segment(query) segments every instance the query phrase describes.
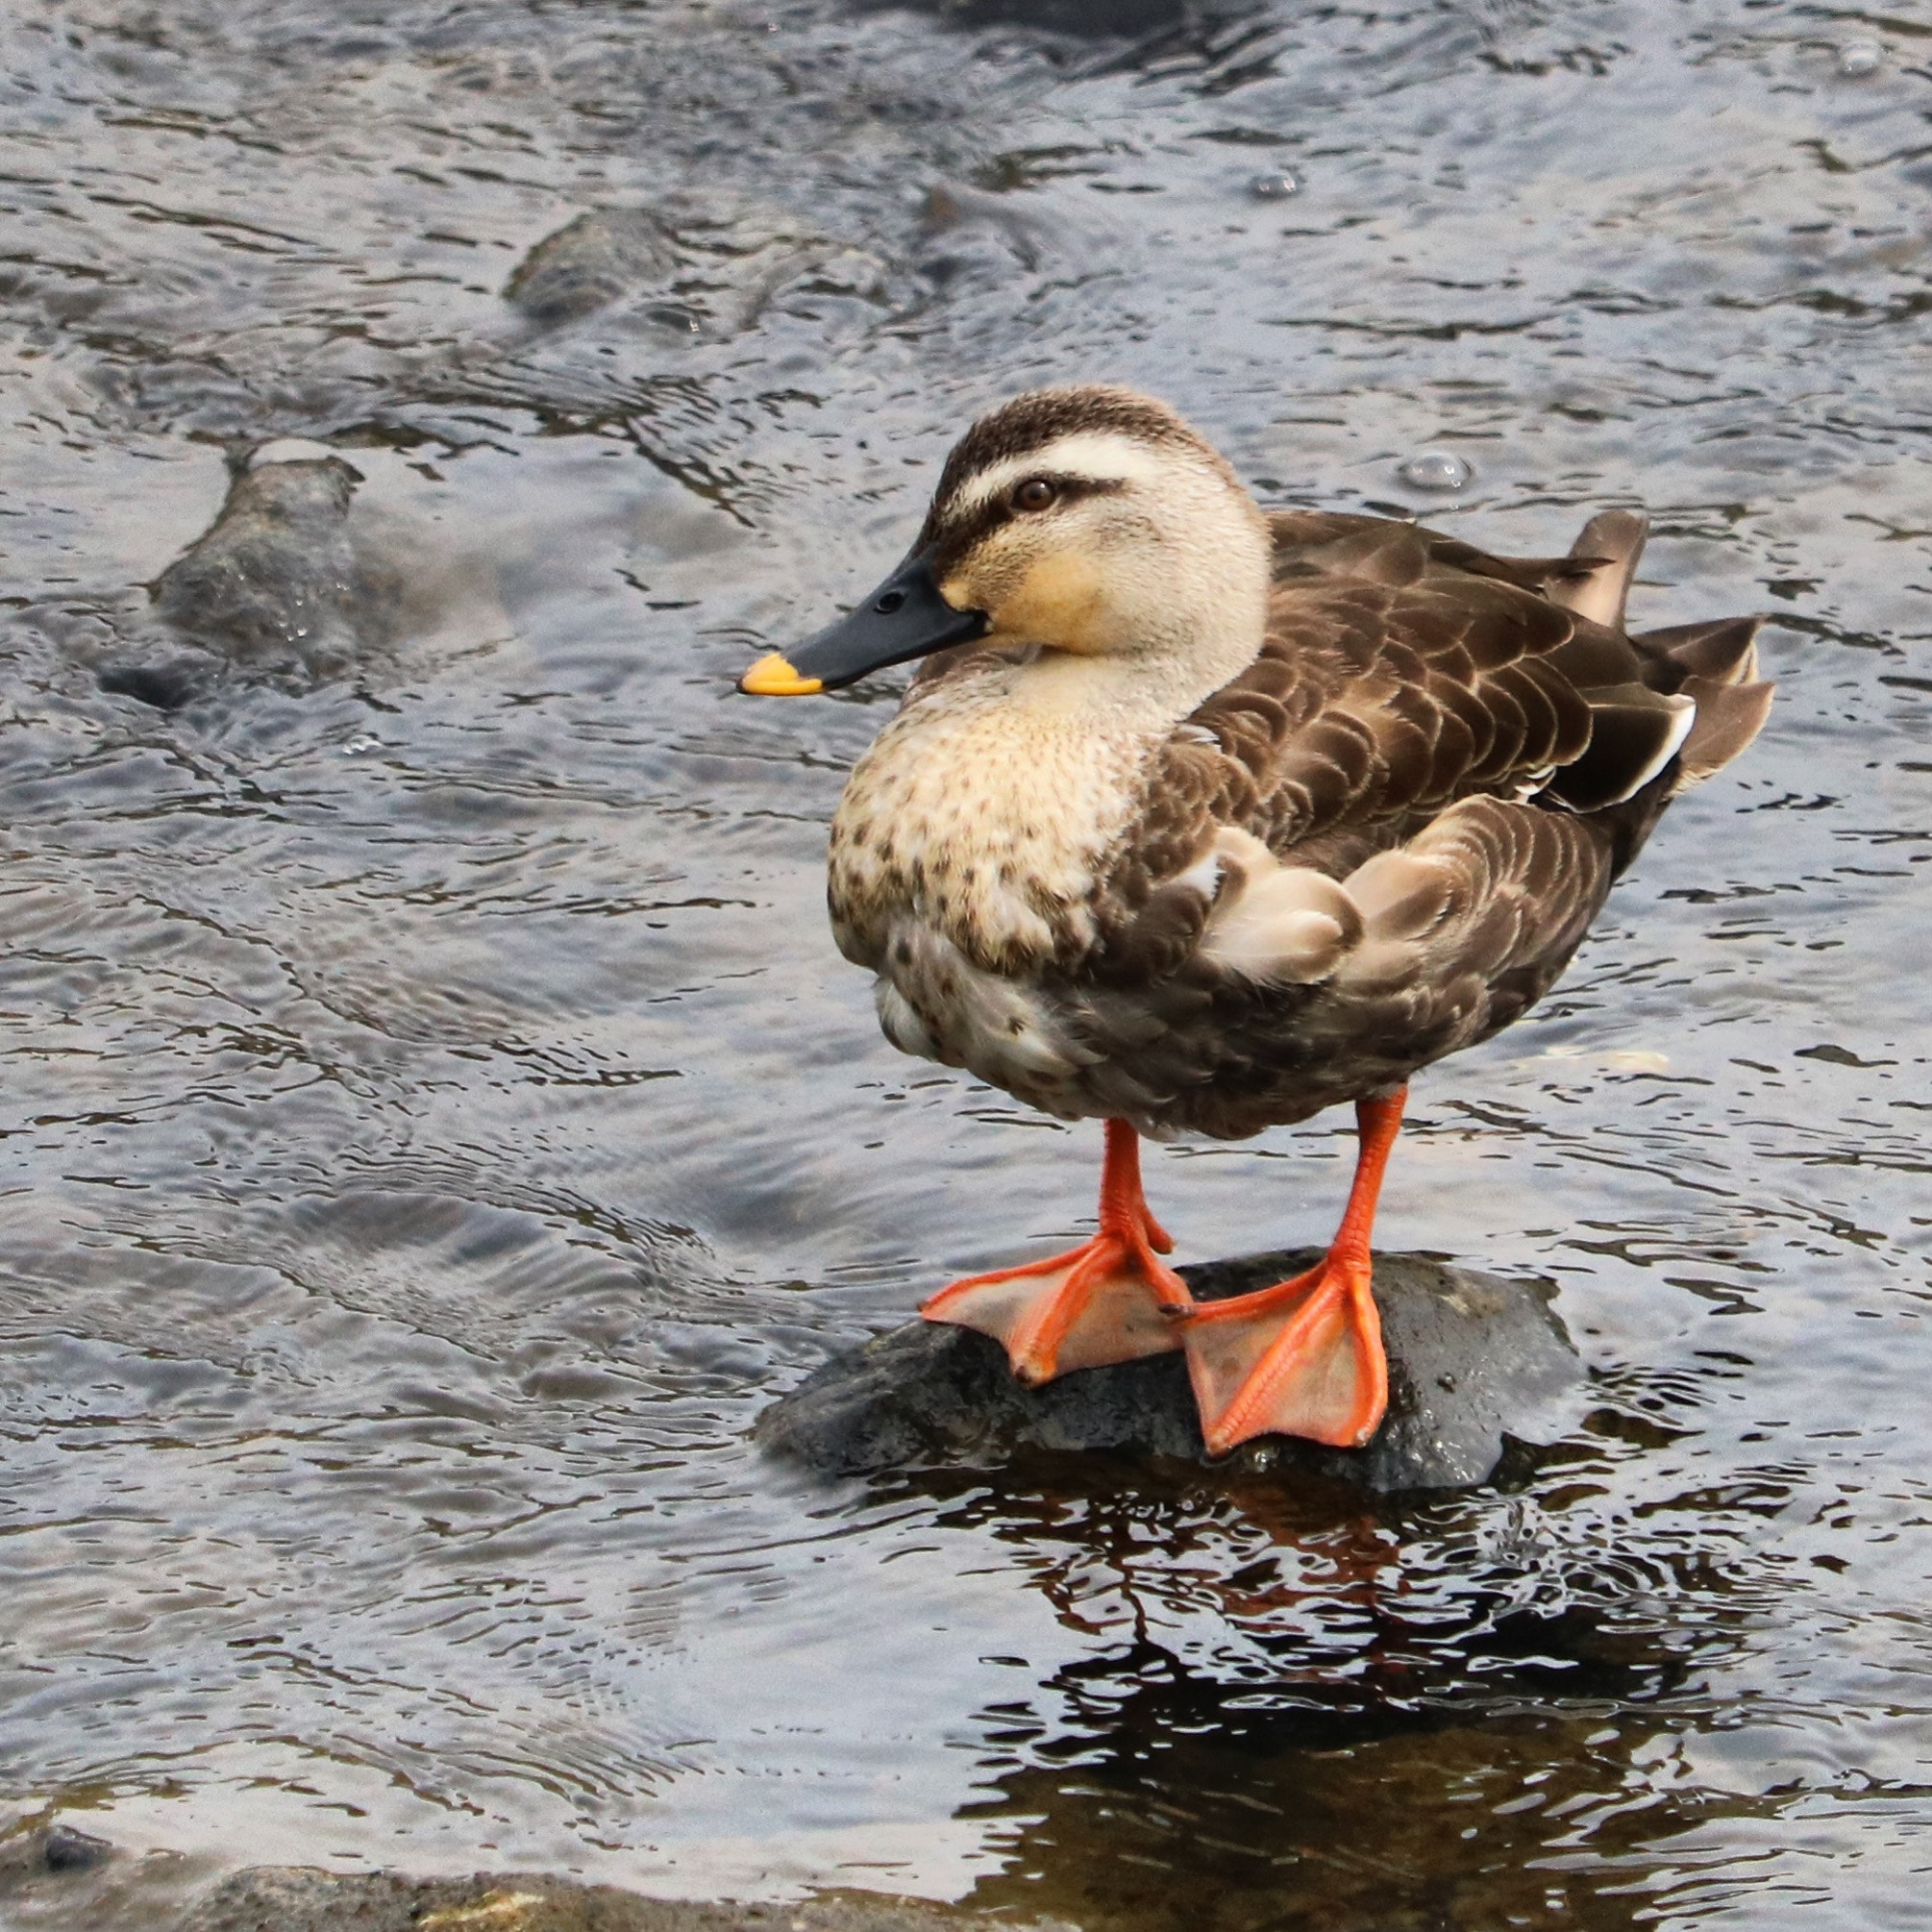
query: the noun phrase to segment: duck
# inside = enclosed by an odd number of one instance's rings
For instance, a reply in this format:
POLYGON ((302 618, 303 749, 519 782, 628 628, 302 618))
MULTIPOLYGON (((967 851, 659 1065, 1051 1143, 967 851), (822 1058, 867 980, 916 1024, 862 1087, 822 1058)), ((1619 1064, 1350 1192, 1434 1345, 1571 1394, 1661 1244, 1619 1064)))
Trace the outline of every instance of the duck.
POLYGON ((1210 1454, 1275 1433, 1347 1449, 1368 1443, 1386 1413, 1389 1377, 1371 1276, 1374 1218, 1413 1076, 1513 1024, 1553 985, 1672 800, 1736 759, 1765 725, 1774 687, 1758 677, 1755 616, 1629 632, 1624 608, 1647 528, 1636 510, 1601 510, 1563 557, 1513 560, 1398 517, 1261 506, 1215 446, 1165 402, 1124 387, 1085 384, 1020 394, 974 422, 951 452, 911 549, 869 598, 792 651, 767 653, 737 680, 747 695, 806 697, 916 662, 903 704, 852 769, 830 825, 827 888, 832 934, 845 958, 874 974, 878 1021, 894 1048, 970 1074, 1056 1119, 1104 1123, 1097 1231, 1069 1251, 953 1281, 919 1312, 994 1338, 1021 1382, 1182 1350, 1210 1454), (1334 1238, 1313 1269, 1248 1294, 1198 1302, 1166 1258, 1175 1244, 1145 1201, 1141 1140, 1242 1140, 1342 1104, 1356 1114, 1356 1170, 1334 1238))

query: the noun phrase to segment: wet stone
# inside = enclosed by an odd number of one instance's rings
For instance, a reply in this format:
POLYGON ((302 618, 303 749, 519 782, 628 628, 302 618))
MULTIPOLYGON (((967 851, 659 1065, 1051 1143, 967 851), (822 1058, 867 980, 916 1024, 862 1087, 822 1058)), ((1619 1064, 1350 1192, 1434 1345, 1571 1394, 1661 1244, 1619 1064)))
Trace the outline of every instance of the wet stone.
MULTIPOLYGON (((402 586, 359 551, 349 530, 349 508, 360 474, 338 457, 252 463, 235 476, 214 524, 150 586, 155 609, 175 631, 225 662, 266 674, 292 673, 315 680, 342 673, 367 649, 387 642, 402 586)), ((203 667, 177 655, 156 661, 109 667, 100 674, 103 686, 167 707, 185 701, 203 667)))
POLYGON ((7 1922, 4 1908, 7 1901, 21 1895, 22 1885, 32 1888, 34 1881, 49 1873, 69 1874, 92 1870, 113 1856, 115 1847, 108 1841, 57 1821, 11 1831, 0 1837, 0 1923, 7 1922))
POLYGON ((45 1831, 41 1845, 42 1861, 49 1871, 62 1872, 91 1870, 111 1856, 114 1848, 109 1841, 61 1824, 54 1824, 45 1831))
POLYGON ((727 339, 755 325, 773 304, 791 297, 876 293, 881 266, 863 252, 800 228, 779 211, 721 196, 681 194, 653 210, 595 207, 577 215, 533 246, 504 286, 505 301, 539 329, 557 327, 624 304, 658 331, 677 336, 727 339))
MULTIPOLYGON (((915 1321, 828 1362, 762 1413, 754 1431, 762 1449, 828 1474, 855 1474, 916 1467, 996 1464, 1022 1450, 1113 1451, 1207 1462, 1183 1357, 1177 1353, 1070 1375, 1037 1390, 1026 1390, 1010 1376, 1002 1348, 976 1331, 915 1321)), ((1222 1467, 1337 1479, 1380 1492, 1464 1486, 1487 1479, 1503 1457, 1506 1438, 1549 1442, 1575 1417, 1583 1367, 1552 1306, 1550 1285, 1451 1269, 1424 1255, 1382 1254, 1375 1259, 1374 1285, 1389 1357, 1390 1403, 1385 1423, 1363 1449, 1340 1450, 1277 1436, 1245 1446, 1222 1467)), ((1184 1266, 1179 1271, 1198 1299, 1212 1300, 1294 1276, 1321 1258, 1314 1250, 1184 1266)))
POLYGON ((674 235, 653 213, 643 210, 593 209, 579 215, 531 248, 505 288, 506 299, 533 321, 551 326, 585 316, 650 284, 670 278, 680 265, 674 235))
MULTIPOLYGON (((466 1878, 424 1880, 387 1872, 338 1874, 304 1868, 259 1868, 236 1872, 212 1890, 181 1921, 175 1932, 339 1932, 347 1925, 364 1932, 960 1932, 960 1928, 992 1922, 1025 1932, 1024 1922, 917 1901, 859 1894, 822 1894, 800 1903, 773 1904, 656 1899, 617 1890, 520 1874, 480 1874, 466 1878)), ((1033 1920, 1037 1932, 1074 1932, 1059 1921, 1033 1920)))

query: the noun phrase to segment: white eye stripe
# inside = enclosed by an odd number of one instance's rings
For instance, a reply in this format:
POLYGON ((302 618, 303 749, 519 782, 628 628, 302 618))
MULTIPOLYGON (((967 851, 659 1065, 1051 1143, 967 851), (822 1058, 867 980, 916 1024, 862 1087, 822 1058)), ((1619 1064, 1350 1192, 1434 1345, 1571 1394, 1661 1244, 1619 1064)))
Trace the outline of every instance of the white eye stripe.
POLYGON ((1071 477, 1102 483, 1152 482, 1170 472, 1172 458, 1165 458, 1130 437, 1106 433, 1083 432, 1061 437, 1023 456, 1010 458, 969 479, 948 507, 949 518, 964 516, 1011 492, 1019 483, 1035 475, 1071 477))

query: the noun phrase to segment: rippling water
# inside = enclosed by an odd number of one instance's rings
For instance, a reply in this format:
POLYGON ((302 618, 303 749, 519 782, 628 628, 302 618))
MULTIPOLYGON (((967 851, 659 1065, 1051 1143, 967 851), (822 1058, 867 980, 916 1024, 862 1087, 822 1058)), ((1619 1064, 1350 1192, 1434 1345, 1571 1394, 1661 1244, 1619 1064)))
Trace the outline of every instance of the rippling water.
MULTIPOLYGON (((1920 16, 1793 4, 967 0, 917 9, 429 0, 11 0, 0 140, 6 405, 0 1152, 0 1803, 212 1860, 550 1868, 659 1891, 769 1893, 818 1883, 915 1891, 1122 1928, 1923 1924, 1932 1877, 1926 959, 1932 953, 1932 387, 1926 381, 1932 31, 1920 16), (1639 614, 1659 623, 1764 607, 1782 703, 1754 753, 1674 810, 1565 983, 1529 1022, 1421 1080, 1380 1234, 1491 1269, 1549 1274, 1598 1378, 1589 1422, 1490 1492, 1402 1505, 1092 1463, 830 1490, 759 1464, 743 1430, 771 1395, 952 1275, 1077 1232, 1091 1208, 1098 1141, 887 1050, 821 915, 825 820, 889 692, 785 706, 734 698, 734 671, 824 620, 897 554, 962 422, 1019 386, 1103 375, 1172 396, 1274 501, 1417 510, 1502 550, 1548 553, 1598 505, 1641 499, 1657 521, 1639 614), (348 530, 391 600, 338 675, 247 664, 171 712, 100 688, 101 673, 175 649, 142 587, 210 523, 240 452, 281 435, 325 440, 361 473, 348 530), (505 293, 531 247, 597 210, 601 253, 505 293), (1403 480, 1425 450, 1470 466, 1453 495, 1403 480)), ((1343 1121, 1156 1158, 1150 1190, 1192 1255, 1325 1237, 1347 1175, 1343 1121)))

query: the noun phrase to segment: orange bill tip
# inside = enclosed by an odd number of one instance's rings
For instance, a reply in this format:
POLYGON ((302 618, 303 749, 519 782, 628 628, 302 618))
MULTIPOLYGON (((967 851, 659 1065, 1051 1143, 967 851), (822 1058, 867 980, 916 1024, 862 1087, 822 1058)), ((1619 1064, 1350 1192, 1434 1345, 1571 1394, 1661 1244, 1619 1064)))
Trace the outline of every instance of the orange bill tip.
POLYGON ((803 677, 781 654, 773 652, 760 658, 742 675, 737 683, 738 690, 748 694, 765 696, 799 696, 818 694, 824 689, 821 679, 803 677))

